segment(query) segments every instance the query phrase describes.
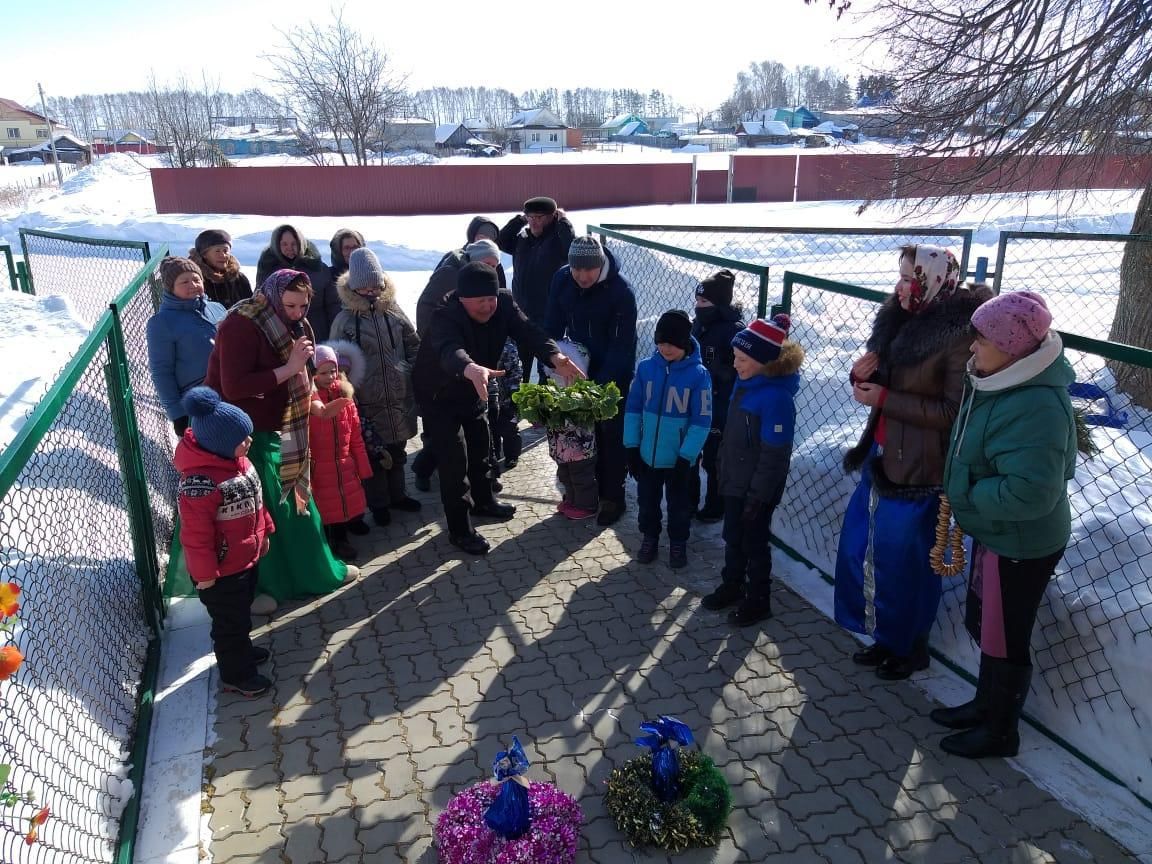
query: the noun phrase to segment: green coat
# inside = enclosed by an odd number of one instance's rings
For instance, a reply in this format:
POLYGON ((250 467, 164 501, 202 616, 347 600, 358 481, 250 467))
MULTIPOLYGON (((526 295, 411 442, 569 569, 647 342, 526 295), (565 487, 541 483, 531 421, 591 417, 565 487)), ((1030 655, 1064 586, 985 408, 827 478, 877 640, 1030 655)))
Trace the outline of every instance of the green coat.
POLYGON ((1071 531, 1071 517, 1066 482, 1074 476, 1077 446, 1074 418, 1067 387, 1075 380, 1073 370, 1065 358, 1060 338, 1054 332, 1035 352, 993 375, 977 378, 970 362, 960 411, 953 429, 943 483, 957 522, 966 533, 996 554, 1015 559, 1034 559, 1054 553, 1066 547, 1071 531))

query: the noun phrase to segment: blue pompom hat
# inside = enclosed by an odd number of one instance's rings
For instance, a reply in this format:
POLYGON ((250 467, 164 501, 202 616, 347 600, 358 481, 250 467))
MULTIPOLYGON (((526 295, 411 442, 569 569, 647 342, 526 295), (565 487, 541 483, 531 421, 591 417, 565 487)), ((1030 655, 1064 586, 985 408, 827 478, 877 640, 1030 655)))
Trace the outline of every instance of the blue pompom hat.
POLYGON ((235 450, 253 431, 253 423, 248 414, 241 409, 223 401, 216 391, 206 386, 199 386, 189 390, 183 397, 183 406, 189 417, 192 434, 201 448, 225 459, 234 459, 235 450))

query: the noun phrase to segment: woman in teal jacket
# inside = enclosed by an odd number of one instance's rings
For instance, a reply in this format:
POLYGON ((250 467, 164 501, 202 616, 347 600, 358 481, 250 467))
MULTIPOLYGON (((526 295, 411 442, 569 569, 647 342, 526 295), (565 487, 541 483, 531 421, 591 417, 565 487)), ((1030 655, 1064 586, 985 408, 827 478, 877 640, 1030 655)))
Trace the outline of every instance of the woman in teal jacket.
POLYGON ((932 719, 945 727, 966 730, 942 739, 944 751, 969 758, 1016 755, 1019 744, 1017 725, 1029 688, 1031 672, 1029 645, 1040 602, 1071 535, 1071 517, 1066 482, 1074 476, 1077 442, 1074 417, 1067 387, 1075 379, 1058 335, 1049 330, 1052 318, 1042 297, 1025 291, 999 295, 978 307, 971 320, 975 333, 964 396, 951 439, 944 484, 957 523, 974 541, 966 606, 966 627, 982 649, 976 696, 965 705, 932 711, 932 719))

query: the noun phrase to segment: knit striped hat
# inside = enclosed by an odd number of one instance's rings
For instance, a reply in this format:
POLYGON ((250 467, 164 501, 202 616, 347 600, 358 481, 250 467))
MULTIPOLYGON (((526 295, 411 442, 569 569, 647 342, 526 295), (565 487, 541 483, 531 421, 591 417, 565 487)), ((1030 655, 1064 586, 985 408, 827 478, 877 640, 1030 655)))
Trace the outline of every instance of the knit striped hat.
POLYGON ((764 319, 754 320, 748 327, 738 333, 732 340, 732 346, 762 364, 772 362, 779 357, 791 325, 790 317, 782 313, 775 316, 770 320, 764 319))

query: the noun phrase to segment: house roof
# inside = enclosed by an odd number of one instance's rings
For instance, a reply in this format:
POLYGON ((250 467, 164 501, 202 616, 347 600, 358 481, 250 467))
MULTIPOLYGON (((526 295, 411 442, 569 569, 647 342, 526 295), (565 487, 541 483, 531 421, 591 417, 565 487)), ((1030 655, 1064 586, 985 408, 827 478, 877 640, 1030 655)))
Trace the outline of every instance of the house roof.
POLYGON ((600 128, 605 129, 621 127, 629 123, 640 119, 634 112, 625 112, 617 115, 601 124, 600 128))
POLYGON ((415 117, 393 117, 386 120, 386 124, 390 126, 433 126, 432 121, 425 118, 415 117))
POLYGON ((105 130, 93 130, 91 134, 94 140, 109 141, 113 143, 120 143, 129 136, 133 136, 147 143, 156 143, 156 133, 150 130, 128 129, 109 129, 105 130))
MULTIPOLYGON (((79 149, 88 150, 89 146, 87 143, 75 136, 64 133, 57 133, 52 140, 59 148, 61 143, 73 145, 72 149, 79 149)), ((46 140, 30 147, 11 149, 5 151, 10 154, 36 152, 48 152, 51 148, 51 143, 46 140)))
MULTIPOLYGON (((4 98, 0 98, 0 108, 25 114, 36 121, 41 122, 48 122, 44 115, 26 108, 13 100, 4 98)), ((53 119, 52 124, 58 126, 63 126, 53 119)))
POLYGON ((767 121, 744 121, 740 124, 746 134, 757 136, 776 136, 787 137, 791 135, 792 131, 784 121, 773 120, 767 121))
POLYGON ((546 108, 537 108, 519 112, 513 116, 506 126, 507 129, 532 127, 549 128, 568 128, 553 112, 546 108))
POLYGON ((622 136, 628 136, 636 134, 639 129, 643 126, 643 121, 630 121, 621 127, 618 134, 622 136))
MULTIPOLYGON (((434 137, 435 143, 440 144, 446 143, 451 136, 459 129, 464 128, 462 124, 458 123, 445 123, 437 126, 434 133, 434 137)), ((465 133, 470 130, 465 129, 465 133)))

